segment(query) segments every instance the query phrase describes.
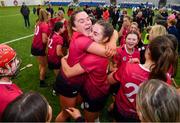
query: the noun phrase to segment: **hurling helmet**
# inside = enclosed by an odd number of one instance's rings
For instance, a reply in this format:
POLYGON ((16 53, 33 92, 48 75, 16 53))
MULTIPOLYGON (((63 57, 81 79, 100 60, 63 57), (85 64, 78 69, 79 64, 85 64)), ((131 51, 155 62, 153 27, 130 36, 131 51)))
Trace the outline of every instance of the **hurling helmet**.
POLYGON ((17 74, 15 73, 19 70, 20 64, 20 59, 17 58, 17 56, 16 51, 11 48, 10 46, 2 44, 0 44, 0 76, 13 76, 17 74))

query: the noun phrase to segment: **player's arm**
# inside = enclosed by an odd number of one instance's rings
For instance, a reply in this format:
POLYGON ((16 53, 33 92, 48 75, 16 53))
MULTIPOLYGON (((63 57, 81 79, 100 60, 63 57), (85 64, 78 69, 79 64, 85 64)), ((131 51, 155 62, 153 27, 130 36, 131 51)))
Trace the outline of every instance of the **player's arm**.
POLYGON ((66 60, 64 57, 61 59, 61 63, 62 69, 63 71, 67 78, 68 76, 68 78, 79 75, 84 73, 86 71, 81 67, 82 66, 78 63, 71 67, 68 65, 66 60))
POLYGON ((42 33, 42 40, 44 44, 47 44, 48 40, 48 37, 46 33, 42 33))
POLYGON ((141 61, 137 58, 131 58, 131 60, 130 58, 128 62, 131 63, 135 63, 139 64, 140 62, 141 61))
POLYGON ((105 46, 101 44, 97 44, 99 43, 94 42, 88 47, 87 51, 90 53, 105 57, 109 57, 113 56, 116 52, 116 41, 118 38, 118 36, 117 31, 114 31, 114 32, 111 38, 110 37, 110 42, 106 44, 108 45, 105 46))
POLYGON ((119 32, 118 31, 118 35, 120 38, 123 34, 124 27, 124 23, 123 23, 121 28, 119 32))
POLYGON ((61 45, 57 45, 56 50, 56 52, 57 56, 63 57, 61 56, 63 56, 62 47, 61 45))
POLYGON ((117 83, 118 81, 114 79, 114 73, 116 72, 113 72, 109 74, 108 77, 108 82, 111 84, 117 83))

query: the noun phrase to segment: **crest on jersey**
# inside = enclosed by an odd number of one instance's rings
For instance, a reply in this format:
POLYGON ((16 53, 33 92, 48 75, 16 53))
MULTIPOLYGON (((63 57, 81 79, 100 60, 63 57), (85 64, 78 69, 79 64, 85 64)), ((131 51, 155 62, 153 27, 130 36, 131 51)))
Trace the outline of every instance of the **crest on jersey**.
POLYGON ((126 61, 127 59, 125 55, 123 58, 123 61, 126 61))

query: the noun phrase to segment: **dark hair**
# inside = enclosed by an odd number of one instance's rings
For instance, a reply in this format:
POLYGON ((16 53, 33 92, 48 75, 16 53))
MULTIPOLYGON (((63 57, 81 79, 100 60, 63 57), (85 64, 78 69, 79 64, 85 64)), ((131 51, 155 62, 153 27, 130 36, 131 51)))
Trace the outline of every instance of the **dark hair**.
POLYGON ((100 21, 95 22, 100 25, 104 28, 103 31, 103 38, 109 37, 108 38, 108 39, 113 35, 114 29, 112 25, 112 24, 109 23, 103 20, 98 20, 100 21))
POLYGON ((62 22, 59 22, 55 23, 55 24, 53 28, 52 32, 50 36, 51 39, 52 37, 54 33, 54 32, 58 32, 60 28, 64 27, 63 26, 63 23, 62 22))
POLYGON ((155 38, 154 38, 149 45, 149 49, 151 54, 151 60, 155 63, 150 67, 152 68, 149 78, 152 79, 159 79, 165 81, 167 81, 166 73, 167 73, 169 69, 173 62, 174 56, 174 54, 172 48, 173 50, 172 46, 173 47, 172 43, 167 37, 163 36, 159 36, 155 38))
POLYGON ((164 36, 166 37, 172 42, 173 46, 174 56, 174 60, 172 65, 173 67, 173 73, 172 77, 175 77, 177 72, 178 62, 178 54, 177 50, 178 42, 177 38, 173 35, 172 34, 168 34, 164 36))
POLYGON ((80 13, 81 12, 86 12, 82 10, 77 10, 79 11, 74 11, 71 16, 69 20, 69 21, 68 25, 69 23, 68 30, 69 37, 71 37, 73 32, 72 27, 75 27, 75 23, 74 23, 76 15, 80 13))
POLYGON ((48 103, 46 99, 43 96, 36 92, 30 92, 23 94, 18 97, 7 106, 2 116, 2 121, 5 122, 45 122, 47 121, 48 113, 48 103))
POLYGON ((177 50, 178 42, 177 38, 173 35, 172 34, 163 35, 166 37, 173 43, 173 49, 176 50, 177 50))

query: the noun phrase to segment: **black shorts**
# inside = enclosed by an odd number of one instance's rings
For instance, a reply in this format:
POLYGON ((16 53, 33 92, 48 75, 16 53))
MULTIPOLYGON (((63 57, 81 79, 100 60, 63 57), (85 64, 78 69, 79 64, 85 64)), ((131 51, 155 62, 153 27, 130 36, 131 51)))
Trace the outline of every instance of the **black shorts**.
POLYGON ((84 109, 85 109, 90 112, 98 112, 102 110, 104 108, 108 98, 108 95, 104 96, 100 98, 94 99, 90 99, 87 95, 83 95, 83 105, 84 109))
POLYGON ((117 123, 118 122, 140 122, 140 120, 138 119, 136 119, 132 117, 128 117, 124 116, 120 113, 119 113, 116 105, 114 102, 114 106, 112 114, 113 113, 112 117, 113 115, 117 123))
POLYGON ((110 85, 110 94, 114 95, 115 96, 117 94, 120 87, 120 82, 110 85))
POLYGON ((60 74, 58 74, 58 75, 55 82, 54 87, 54 91, 55 89, 56 93, 62 95, 66 97, 73 98, 71 97, 76 97, 78 95, 80 87, 74 85, 70 85, 66 79, 60 74))
POLYGON ((31 47, 31 54, 35 56, 46 56, 45 49, 42 49, 42 50, 31 47))
POLYGON ((48 62, 48 67, 50 70, 59 69, 60 69, 61 65, 59 62, 59 64, 55 64, 51 62, 48 62))

